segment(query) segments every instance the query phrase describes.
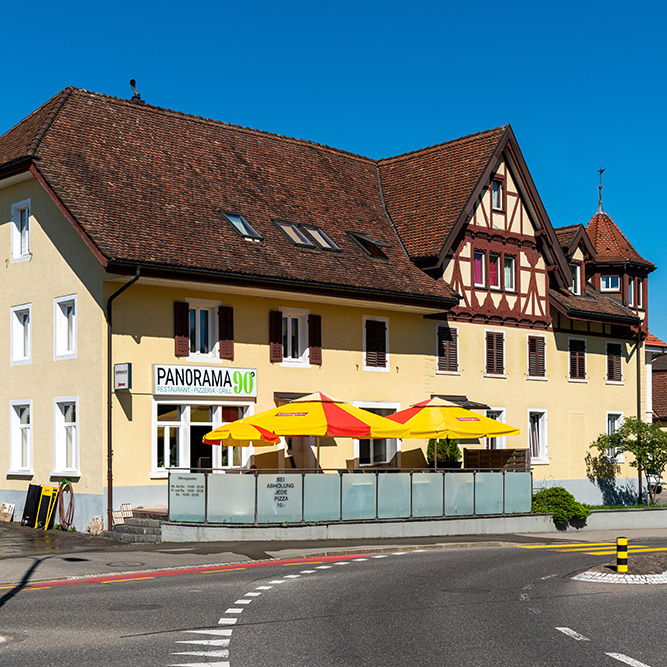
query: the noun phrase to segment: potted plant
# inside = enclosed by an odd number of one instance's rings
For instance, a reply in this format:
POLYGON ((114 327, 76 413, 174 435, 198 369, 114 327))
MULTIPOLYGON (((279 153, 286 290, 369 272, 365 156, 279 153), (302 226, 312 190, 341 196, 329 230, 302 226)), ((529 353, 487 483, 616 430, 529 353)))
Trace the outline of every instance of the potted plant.
POLYGON ((440 469, 461 468, 461 452, 457 442, 455 439, 446 438, 437 440, 437 466, 435 466, 435 461, 434 454, 436 447, 436 439, 430 439, 428 443, 426 456, 429 466, 440 469))

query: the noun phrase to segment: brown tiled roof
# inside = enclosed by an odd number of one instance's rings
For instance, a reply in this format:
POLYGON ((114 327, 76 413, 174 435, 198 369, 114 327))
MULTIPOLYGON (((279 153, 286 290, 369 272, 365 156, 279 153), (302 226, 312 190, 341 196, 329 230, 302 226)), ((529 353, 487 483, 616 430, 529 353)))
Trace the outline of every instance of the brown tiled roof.
POLYGON ((660 373, 652 375, 652 401, 654 413, 662 420, 667 419, 667 373, 660 373))
POLYGON ((507 126, 489 130, 399 156, 380 160, 379 164, 385 201, 391 218, 395 224, 409 254, 414 258, 436 256, 480 179, 506 130, 507 126))
POLYGON ((66 89, 0 138, 0 164, 33 153, 38 170, 101 253, 113 264, 131 263, 251 279, 346 290, 426 301, 440 307, 458 299, 451 287, 424 274, 407 257, 385 214, 378 184, 378 169, 376 161, 314 143, 293 139, 76 89, 66 89), (296 248, 273 223, 274 219, 320 226, 343 251, 330 252, 296 248), (220 215, 220 210, 240 214, 264 237, 260 243, 242 239, 220 215), (346 232, 362 232, 385 243, 386 260, 370 258, 346 232))
POLYGON ((560 244, 563 249, 567 250, 581 228, 583 225, 578 224, 555 228, 553 229, 560 244))
POLYGON ((590 285, 586 285, 584 295, 578 296, 568 291, 550 289, 550 299, 557 309, 571 317, 582 317, 587 319, 607 321, 613 320, 630 324, 638 324, 640 320, 635 313, 622 305, 619 301, 602 294, 590 285))
MULTIPOLYGON (((644 342, 645 346, 649 346, 663 348, 667 351, 667 344, 649 332, 644 342)), ((659 359, 664 359, 664 368, 667 369, 667 356, 663 357, 659 357, 659 359)), ((657 360, 653 362, 655 364, 657 360)))
POLYGON ((667 372, 667 354, 662 354, 653 360, 652 365, 652 372, 667 372))
POLYGON ((602 263, 631 262, 653 267, 654 265, 640 256, 608 214, 598 210, 587 225, 586 230, 596 251, 596 261, 602 263))

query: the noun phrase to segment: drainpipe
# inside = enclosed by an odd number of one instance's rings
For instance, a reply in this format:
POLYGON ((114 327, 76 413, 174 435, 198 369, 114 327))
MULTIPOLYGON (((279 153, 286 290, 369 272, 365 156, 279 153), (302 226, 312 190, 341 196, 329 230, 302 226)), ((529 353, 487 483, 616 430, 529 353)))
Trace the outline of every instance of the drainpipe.
MULTIPOLYGON (((641 419, 641 410, 642 398, 641 381, 642 373, 640 349, 641 337, 641 326, 639 325, 637 333, 636 351, 637 355, 637 419, 641 419)), ((638 465, 638 504, 643 505, 642 496, 642 472, 640 467, 638 465)))
POLYGON ((112 459, 113 455, 112 442, 112 406, 113 384, 112 347, 112 305, 114 300, 123 292, 140 278, 141 267, 137 264, 135 276, 128 282, 110 296, 107 301, 107 481, 108 487, 107 506, 107 520, 108 530, 112 530, 113 526, 113 518, 112 514, 113 500, 113 468, 112 459))

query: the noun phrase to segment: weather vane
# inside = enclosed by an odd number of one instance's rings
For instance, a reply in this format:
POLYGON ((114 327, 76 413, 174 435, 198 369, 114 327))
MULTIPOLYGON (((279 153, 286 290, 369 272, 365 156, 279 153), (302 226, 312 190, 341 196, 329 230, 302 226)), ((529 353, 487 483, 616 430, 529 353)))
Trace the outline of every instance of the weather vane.
POLYGON ((606 168, 602 168, 601 164, 599 169, 598 171, 600 175, 599 186, 598 185, 599 191, 599 204, 598 211, 599 213, 603 213, 602 200, 602 175, 606 168))

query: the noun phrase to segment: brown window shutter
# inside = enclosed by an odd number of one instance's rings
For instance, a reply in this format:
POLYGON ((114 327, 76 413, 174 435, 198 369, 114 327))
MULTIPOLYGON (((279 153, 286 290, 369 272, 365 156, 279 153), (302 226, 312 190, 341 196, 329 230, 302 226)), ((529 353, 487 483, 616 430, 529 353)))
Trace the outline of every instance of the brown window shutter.
POLYGON ((189 326, 189 304, 185 302, 174 302, 174 326, 175 356, 188 356, 190 351, 189 326))
POLYGON ((538 356, 537 347, 538 349, 538 338, 534 337, 529 337, 528 340, 529 371, 528 375, 535 378, 538 374, 537 366, 538 364, 537 360, 538 356))
POLYGON ((574 340, 570 342, 570 379, 585 379, 585 345, 584 341, 574 340))
POLYGON ((443 371, 457 371, 458 366, 457 353, 457 331, 444 326, 438 328, 438 370, 443 371))
POLYGON ((234 359, 234 336, 233 313, 233 308, 228 306, 220 306, 218 311, 219 323, 219 355, 221 359, 234 359))
POLYGON ((545 339, 540 337, 536 338, 537 342, 537 377, 545 377, 546 373, 545 364, 545 339))
POLYGON ((494 351, 495 343, 493 334, 487 331, 486 336, 486 374, 494 374, 494 351))
POLYGON ((455 372, 458 370, 458 353, 457 330, 450 330, 451 338, 449 342, 448 361, 448 370, 455 372))
POLYGON ((504 374, 504 339, 502 333, 496 333, 496 373, 500 374, 504 374))
POLYGON ((309 355, 311 364, 322 365, 321 321, 321 316, 319 315, 310 314, 308 319, 309 337, 309 355))
POLYGON ((281 362, 283 358, 282 327, 282 313, 279 311, 270 311, 270 325, 269 329, 270 341, 270 362, 281 362))
POLYGON ((376 320, 366 320, 366 365, 370 367, 386 367, 386 326, 384 322, 376 320))
POLYGON ((607 349, 607 380, 610 381, 620 382, 622 378, 621 371, 621 344, 608 344, 607 349))

